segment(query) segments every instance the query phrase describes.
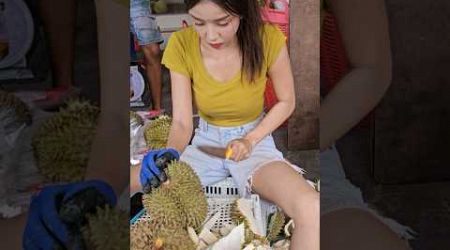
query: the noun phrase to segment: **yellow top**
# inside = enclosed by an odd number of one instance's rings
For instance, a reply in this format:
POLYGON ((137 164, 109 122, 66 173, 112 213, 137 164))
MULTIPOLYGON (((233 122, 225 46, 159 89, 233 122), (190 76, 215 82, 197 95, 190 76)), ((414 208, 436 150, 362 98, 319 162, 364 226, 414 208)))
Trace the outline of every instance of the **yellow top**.
POLYGON ((261 73, 256 79, 255 83, 250 84, 245 77, 242 80, 240 71, 229 81, 224 83, 216 80, 207 72, 202 60, 198 35, 193 27, 185 28, 172 34, 164 53, 162 62, 168 69, 186 76, 192 80, 193 97, 200 116, 208 122, 215 125, 227 127, 243 125, 256 119, 263 112, 264 100, 264 94, 267 78, 267 73, 269 68, 273 64, 286 41, 284 35, 277 27, 265 23, 262 34, 264 60, 261 73))

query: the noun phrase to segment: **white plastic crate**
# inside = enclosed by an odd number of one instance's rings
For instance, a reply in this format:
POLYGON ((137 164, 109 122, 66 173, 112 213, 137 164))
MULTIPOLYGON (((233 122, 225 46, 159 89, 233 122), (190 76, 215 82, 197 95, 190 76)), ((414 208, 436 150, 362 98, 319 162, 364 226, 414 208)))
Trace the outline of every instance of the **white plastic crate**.
MULTIPOLYGON (((211 231, 217 231, 225 225, 228 224, 232 224, 231 217, 231 208, 234 201, 240 198, 238 190, 232 178, 230 177, 215 184, 204 187, 203 190, 206 196, 208 205, 208 211, 207 218, 208 218, 220 211, 220 218, 215 223, 211 231)), ((252 195, 251 198, 253 202, 253 211, 255 216, 261 225, 262 231, 265 237, 266 231, 268 216, 276 210, 276 206, 272 205, 271 204, 260 200, 258 195, 252 195)), ((132 219, 131 224, 133 224, 141 220, 150 220, 150 215, 143 212, 132 219)))

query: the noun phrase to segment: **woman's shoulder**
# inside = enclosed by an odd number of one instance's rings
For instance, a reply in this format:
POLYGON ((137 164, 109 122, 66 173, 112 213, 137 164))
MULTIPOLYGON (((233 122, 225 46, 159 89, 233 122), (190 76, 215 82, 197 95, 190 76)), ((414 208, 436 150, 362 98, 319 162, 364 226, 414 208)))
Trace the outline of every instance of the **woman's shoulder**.
POLYGON ((179 41, 181 43, 186 43, 190 44, 195 39, 198 37, 193 27, 191 26, 187 27, 186 27, 172 33, 170 40, 171 39, 175 39, 179 41))
POLYGON ((264 23, 266 24, 263 24, 262 29, 263 33, 263 37, 269 38, 276 37, 284 37, 284 35, 282 31, 281 31, 279 27, 273 24, 268 23, 264 23))

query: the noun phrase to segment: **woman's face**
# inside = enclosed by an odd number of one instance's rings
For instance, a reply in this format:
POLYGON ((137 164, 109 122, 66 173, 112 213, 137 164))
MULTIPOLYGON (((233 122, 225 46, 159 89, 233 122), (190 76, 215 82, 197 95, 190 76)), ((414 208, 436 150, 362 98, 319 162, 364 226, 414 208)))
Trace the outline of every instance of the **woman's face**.
POLYGON ((189 14, 193 17, 195 29, 199 35, 203 45, 218 50, 231 45, 237 41, 237 37, 236 34, 239 27, 240 21, 239 17, 227 12, 216 4, 210 1, 201 1, 189 10, 189 14))

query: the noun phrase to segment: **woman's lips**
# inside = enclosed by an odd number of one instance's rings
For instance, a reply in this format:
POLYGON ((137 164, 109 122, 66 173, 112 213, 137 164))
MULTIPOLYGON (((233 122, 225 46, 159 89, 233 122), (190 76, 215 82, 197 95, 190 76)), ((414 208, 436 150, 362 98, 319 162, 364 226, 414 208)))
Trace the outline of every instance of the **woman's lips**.
POLYGON ((210 42, 210 46, 216 49, 218 49, 224 44, 222 43, 217 43, 211 44, 210 42))

